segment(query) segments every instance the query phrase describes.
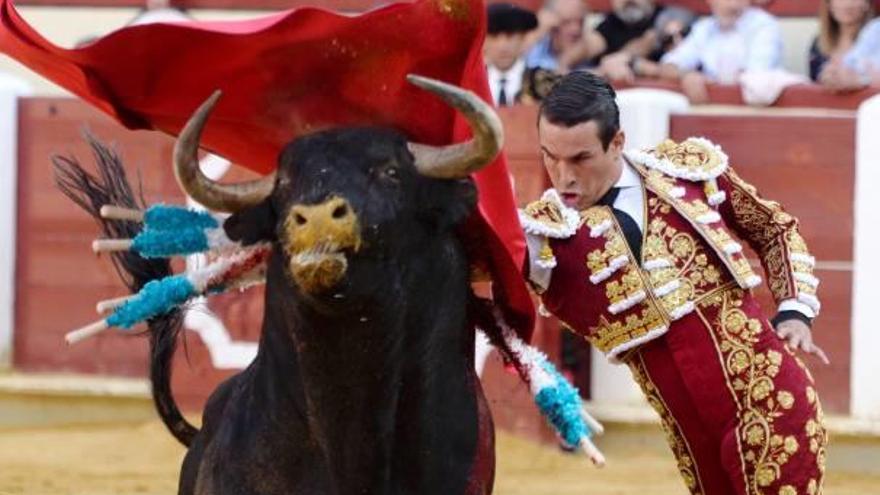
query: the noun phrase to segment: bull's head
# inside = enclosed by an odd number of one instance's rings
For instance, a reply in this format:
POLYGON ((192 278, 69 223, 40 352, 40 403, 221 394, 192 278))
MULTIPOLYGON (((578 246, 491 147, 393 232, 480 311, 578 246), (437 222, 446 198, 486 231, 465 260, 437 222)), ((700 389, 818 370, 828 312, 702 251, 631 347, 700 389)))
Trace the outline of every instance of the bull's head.
POLYGON ((407 251, 418 250, 420 244, 459 223, 475 205, 475 189, 467 177, 491 162, 500 150, 503 137, 500 121, 492 109, 474 94, 435 80, 410 75, 410 82, 436 94, 464 114, 472 128, 474 137, 469 141, 443 147, 412 143, 396 131, 374 128, 350 128, 325 131, 298 138, 286 147, 281 155, 277 172, 260 180, 236 184, 219 184, 204 176, 199 169, 197 155, 201 131, 220 94, 216 93, 197 110, 183 130, 175 148, 175 172, 181 187, 196 200, 212 209, 235 213, 224 225, 230 237, 248 243, 264 240, 277 241, 284 255, 290 276, 302 292, 318 295, 338 285, 349 274, 352 257, 368 261, 394 260, 407 251))

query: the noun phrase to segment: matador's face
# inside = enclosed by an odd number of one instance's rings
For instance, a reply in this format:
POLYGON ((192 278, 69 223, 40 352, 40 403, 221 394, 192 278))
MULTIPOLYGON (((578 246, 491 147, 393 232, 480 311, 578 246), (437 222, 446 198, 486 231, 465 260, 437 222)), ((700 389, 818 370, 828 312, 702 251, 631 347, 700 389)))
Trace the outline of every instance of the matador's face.
POLYGON ((597 122, 593 120, 570 127, 552 123, 541 117, 539 124, 539 136, 542 160, 553 185, 567 206, 581 210, 594 205, 619 179, 622 169, 621 155, 625 140, 623 132, 618 131, 606 148, 601 139, 601 130, 597 122))

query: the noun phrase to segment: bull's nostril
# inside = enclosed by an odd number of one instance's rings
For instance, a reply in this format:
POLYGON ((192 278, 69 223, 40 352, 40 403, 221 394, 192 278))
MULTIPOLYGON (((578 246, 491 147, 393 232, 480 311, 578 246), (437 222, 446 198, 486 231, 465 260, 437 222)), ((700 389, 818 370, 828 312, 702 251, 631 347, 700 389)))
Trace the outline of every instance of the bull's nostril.
POLYGON ((307 223, 306 219, 303 215, 299 213, 295 213, 294 216, 294 220, 297 225, 301 226, 307 223))
POLYGON ((343 204, 336 207, 333 212, 332 215, 334 219, 340 219, 344 217, 348 214, 348 210, 347 206, 343 204))

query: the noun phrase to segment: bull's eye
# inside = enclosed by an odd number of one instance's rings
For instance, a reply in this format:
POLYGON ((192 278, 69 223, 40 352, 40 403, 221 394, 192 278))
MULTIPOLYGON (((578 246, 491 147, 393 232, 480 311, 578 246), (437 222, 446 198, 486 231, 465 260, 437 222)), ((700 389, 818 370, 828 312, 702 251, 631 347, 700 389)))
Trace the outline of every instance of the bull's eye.
POLYGON ((296 224, 300 226, 304 225, 307 221, 305 217, 301 214, 299 213, 295 213, 294 216, 294 220, 296 224))
POLYGON ((384 179, 396 182, 399 180, 399 172, 397 168, 393 166, 386 166, 381 168, 379 172, 380 176, 384 179))

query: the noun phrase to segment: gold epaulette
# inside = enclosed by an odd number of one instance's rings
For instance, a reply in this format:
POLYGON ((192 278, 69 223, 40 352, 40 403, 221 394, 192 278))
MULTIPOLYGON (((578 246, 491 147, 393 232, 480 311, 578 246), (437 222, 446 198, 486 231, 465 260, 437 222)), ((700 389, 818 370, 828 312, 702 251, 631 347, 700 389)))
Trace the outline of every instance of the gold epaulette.
POLYGON ((580 226, 580 216, 577 211, 564 205, 557 192, 553 189, 548 189, 542 196, 540 200, 530 203, 523 209, 519 210, 519 218, 525 233, 530 236, 541 238, 541 247, 536 259, 536 263, 540 268, 549 269, 555 268, 557 262, 549 241, 550 238, 557 239, 564 239, 572 237, 577 231, 580 226))
POLYGON ((627 151, 627 157, 636 162, 649 168, 658 170, 669 176, 696 182, 714 179, 724 173, 728 166, 728 157, 719 146, 704 138, 691 137, 680 143, 667 139, 660 143, 655 149, 647 151, 627 151))
POLYGON ((728 169, 729 163, 728 157, 719 146, 704 138, 692 137, 678 143, 668 139, 663 141, 652 150, 631 150, 626 152, 626 157, 636 165, 655 170, 667 176, 692 182, 703 182, 707 199, 710 205, 716 206, 724 202, 726 198, 724 192, 719 190, 716 179, 728 169))
POLYGON ((577 211, 564 205, 556 190, 550 189, 543 194, 541 199, 528 204, 524 209, 519 210, 519 218, 525 232, 532 235, 560 239, 569 238, 575 234, 580 224, 580 217, 577 211))

